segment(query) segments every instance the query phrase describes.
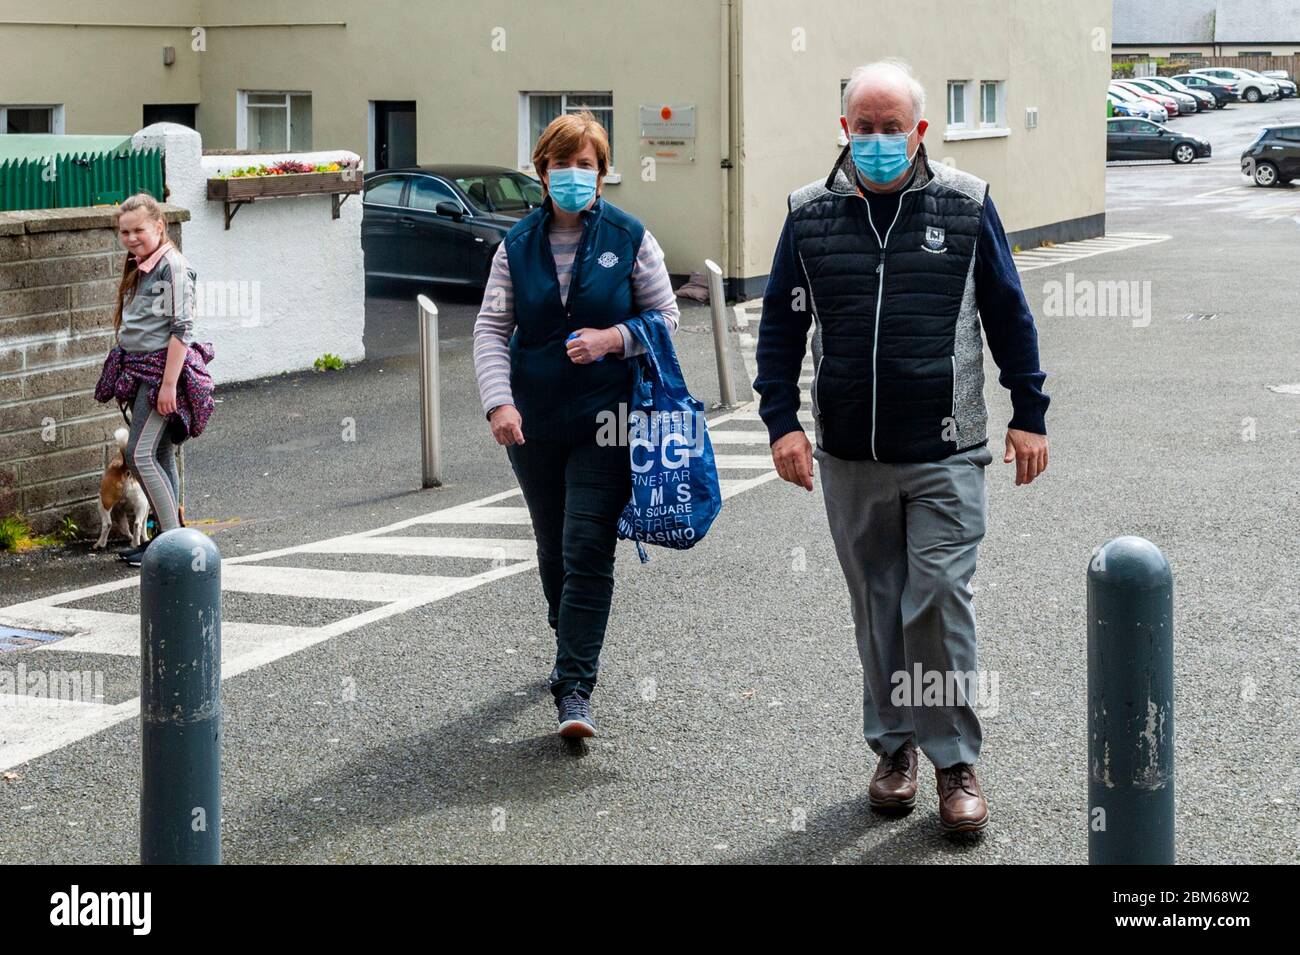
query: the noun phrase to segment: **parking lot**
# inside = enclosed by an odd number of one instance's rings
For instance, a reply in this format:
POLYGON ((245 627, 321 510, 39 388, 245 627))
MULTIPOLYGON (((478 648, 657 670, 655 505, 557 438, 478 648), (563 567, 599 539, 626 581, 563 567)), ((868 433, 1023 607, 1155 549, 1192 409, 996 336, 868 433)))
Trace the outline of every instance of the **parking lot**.
POLYGON ((1107 164, 1107 229, 1154 227, 1155 221, 1147 217, 1168 218, 1188 209, 1199 217, 1214 216, 1216 234, 1224 222, 1267 223, 1285 220, 1293 230, 1300 215, 1300 185, 1284 185, 1266 189, 1254 186, 1240 171, 1240 154, 1254 139, 1263 125, 1300 122, 1300 97, 1257 104, 1235 103, 1210 113, 1198 113, 1170 120, 1166 125, 1176 133, 1205 137, 1212 143, 1212 156, 1181 167, 1166 161, 1118 161, 1107 164))

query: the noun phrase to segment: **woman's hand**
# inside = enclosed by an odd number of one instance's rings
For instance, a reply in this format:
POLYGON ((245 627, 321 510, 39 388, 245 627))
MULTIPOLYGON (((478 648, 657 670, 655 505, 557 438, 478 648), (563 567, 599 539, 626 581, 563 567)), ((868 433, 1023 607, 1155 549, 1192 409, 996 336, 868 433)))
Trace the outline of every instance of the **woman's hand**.
POLYGON ((575 331, 575 336, 566 342, 567 354, 571 361, 577 364, 585 364, 593 362, 610 353, 621 354, 623 347, 622 335, 617 328, 598 329, 585 328, 575 331))
POLYGON ((506 404, 498 407, 492 411, 488 419, 494 439, 501 445, 522 445, 524 441, 522 430, 522 419, 514 405, 506 404))
POLYGON ((177 407, 176 390, 176 384, 164 380, 160 385, 156 400, 156 410, 164 416, 175 412, 177 407))

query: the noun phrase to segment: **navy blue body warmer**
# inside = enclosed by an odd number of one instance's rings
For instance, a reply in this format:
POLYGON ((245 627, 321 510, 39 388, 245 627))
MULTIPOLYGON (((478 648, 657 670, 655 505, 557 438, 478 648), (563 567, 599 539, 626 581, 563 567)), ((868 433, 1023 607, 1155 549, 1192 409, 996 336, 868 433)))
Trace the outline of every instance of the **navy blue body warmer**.
POLYGON ((632 363, 613 354, 590 364, 575 364, 567 357, 566 338, 579 328, 610 328, 636 314, 631 278, 645 229, 637 219, 599 198, 581 214, 583 230, 575 258, 566 301, 562 301, 547 229, 552 216, 549 195, 543 204, 511 228, 504 241, 511 278, 516 329, 510 341, 512 391, 526 439, 573 441, 595 437, 602 411, 617 413, 619 404, 631 400, 632 363))

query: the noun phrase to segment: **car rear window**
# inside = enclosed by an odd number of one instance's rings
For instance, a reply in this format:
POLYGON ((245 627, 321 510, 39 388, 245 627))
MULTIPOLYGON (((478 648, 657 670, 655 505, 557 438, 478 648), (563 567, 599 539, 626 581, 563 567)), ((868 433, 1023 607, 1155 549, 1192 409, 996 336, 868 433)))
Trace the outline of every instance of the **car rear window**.
POLYGON ((399 205, 404 181, 403 177, 390 177, 366 184, 364 195, 364 202, 395 206, 399 205))

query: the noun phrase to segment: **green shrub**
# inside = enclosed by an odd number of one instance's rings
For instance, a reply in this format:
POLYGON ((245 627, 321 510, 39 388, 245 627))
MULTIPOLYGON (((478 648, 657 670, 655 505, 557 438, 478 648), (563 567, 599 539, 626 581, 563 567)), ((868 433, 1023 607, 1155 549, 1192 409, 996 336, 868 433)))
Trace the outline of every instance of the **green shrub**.
POLYGON ((340 370, 346 367, 344 361, 339 357, 330 353, 326 353, 315 360, 314 367, 316 371, 336 370, 340 370))
POLYGON ((21 516, 11 515, 0 518, 0 551, 15 551, 19 549, 20 545, 30 537, 31 528, 21 516))

